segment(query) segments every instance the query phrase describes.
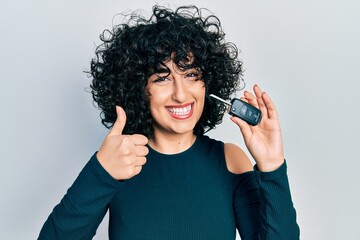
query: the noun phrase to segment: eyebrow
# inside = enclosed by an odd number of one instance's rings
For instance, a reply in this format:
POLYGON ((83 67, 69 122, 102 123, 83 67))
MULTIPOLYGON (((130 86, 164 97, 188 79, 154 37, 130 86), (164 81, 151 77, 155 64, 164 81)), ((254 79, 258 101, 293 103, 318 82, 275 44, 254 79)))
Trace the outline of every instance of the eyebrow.
POLYGON ((166 68, 158 68, 158 70, 157 68, 155 72, 154 70, 154 74, 168 73, 172 72, 168 69, 166 68))
MULTIPOLYGON (((164 73, 168 74, 171 74, 171 70, 168 68, 161 65, 158 66, 154 69, 152 69, 152 74, 150 75, 156 74, 154 75, 158 74, 162 74, 164 73)), ((187 69, 181 70, 180 68, 180 71, 185 73, 193 69, 199 72, 201 71, 196 67, 194 65, 194 67, 187 69)))
POLYGON ((151 75, 156 74, 169 73, 171 72, 170 69, 169 69, 165 66, 164 66, 161 64, 158 65, 150 68, 148 70, 151 75))

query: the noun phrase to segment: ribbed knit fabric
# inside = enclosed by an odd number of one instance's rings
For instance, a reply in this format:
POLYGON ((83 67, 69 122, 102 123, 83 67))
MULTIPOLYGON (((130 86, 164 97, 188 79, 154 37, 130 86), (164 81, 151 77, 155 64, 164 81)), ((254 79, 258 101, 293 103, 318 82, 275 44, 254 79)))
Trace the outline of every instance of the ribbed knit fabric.
POLYGON ((278 170, 268 173, 262 173, 257 170, 237 175, 229 172, 226 166, 223 143, 204 136, 197 138, 196 142, 188 149, 182 153, 169 155, 159 153, 149 147, 147 161, 140 174, 128 180, 121 182, 114 180, 102 167, 94 155, 87 164, 60 203, 56 206, 43 226, 38 239, 42 240, 63 239, 90 239, 95 235, 96 230, 107 210, 110 210, 109 235, 109 240, 133 240, 137 239, 180 240, 192 239, 197 240, 235 240, 236 227, 243 240, 254 239, 280 240, 285 239, 299 239, 299 230, 296 220, 296 216, 291 199, 286 172, 286 162, 278 170))

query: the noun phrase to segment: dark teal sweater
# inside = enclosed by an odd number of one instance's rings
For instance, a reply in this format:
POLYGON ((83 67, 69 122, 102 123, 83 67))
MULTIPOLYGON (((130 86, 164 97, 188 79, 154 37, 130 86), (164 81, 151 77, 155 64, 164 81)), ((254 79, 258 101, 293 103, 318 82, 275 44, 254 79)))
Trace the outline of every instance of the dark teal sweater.
POLYGON ((114 180, 100 165, 95 155, 90 160, 81 172, 60 203, 56 206, 43 226, 38 239, 42 240, 63 239, 92 239, 107 210, 110 210, 109 239, 114 240, 154 239, 165 240, 185 240, 189 239, 220 240, 234 240, 237 228, 242 239, 265 239, 270 240, 299 239, 299 230, 296 220, 296 214, 292 202, 288 182, 285 163, 276 171, 268 173, 258 172, 255 166, 255 171, 237 175, 229 172, 226 166, 223 143, 204 136, 197 138, 196 142, 187 150, 178 154, 168 155, 159 153, 149 147, 147 161, 140 174, 128 180, 121 182, 114 180))

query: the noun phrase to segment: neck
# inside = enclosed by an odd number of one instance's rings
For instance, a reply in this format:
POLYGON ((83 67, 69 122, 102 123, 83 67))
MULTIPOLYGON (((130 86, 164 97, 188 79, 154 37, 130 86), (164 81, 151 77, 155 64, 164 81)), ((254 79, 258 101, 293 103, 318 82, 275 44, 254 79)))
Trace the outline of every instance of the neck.
POLYGON ((150 139, 149 140, 149 146, 155 150, 161 153, 168 154, 174 154, 182 152, 186 150, 192 146, 196 139, 196 136, 192 133, 179 134, 165 135, 159 132, 154 132, 154 136, 150 139))

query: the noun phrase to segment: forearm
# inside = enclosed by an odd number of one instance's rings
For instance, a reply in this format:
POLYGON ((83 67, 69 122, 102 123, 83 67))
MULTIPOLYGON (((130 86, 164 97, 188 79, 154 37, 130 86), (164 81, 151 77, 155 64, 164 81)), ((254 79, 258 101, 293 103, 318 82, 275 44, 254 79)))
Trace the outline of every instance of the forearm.
POLYGON ((259 218, 260 222, 258 237, 260 239, 265 239, 269 240, 272 239, 276 240, 289 239, 299 239, 299 227, 296 221, 296 212, 292 202, 289 184, 287 174, 287 167, 285 161, 277 170, 270 172, 260 172, 255 165, 254 169, 256 178, 260 188, 260 214, 259 218))
POLYGON ((95 233, 98 226, 102 220, 107 210, 107 206, 116 192, 121 183, 115 180, 103 169, 94 155, 86 165, 59 204, 55 207, 42 228, 38 239, 42 240, 43 239, 91 239, 95 233))

